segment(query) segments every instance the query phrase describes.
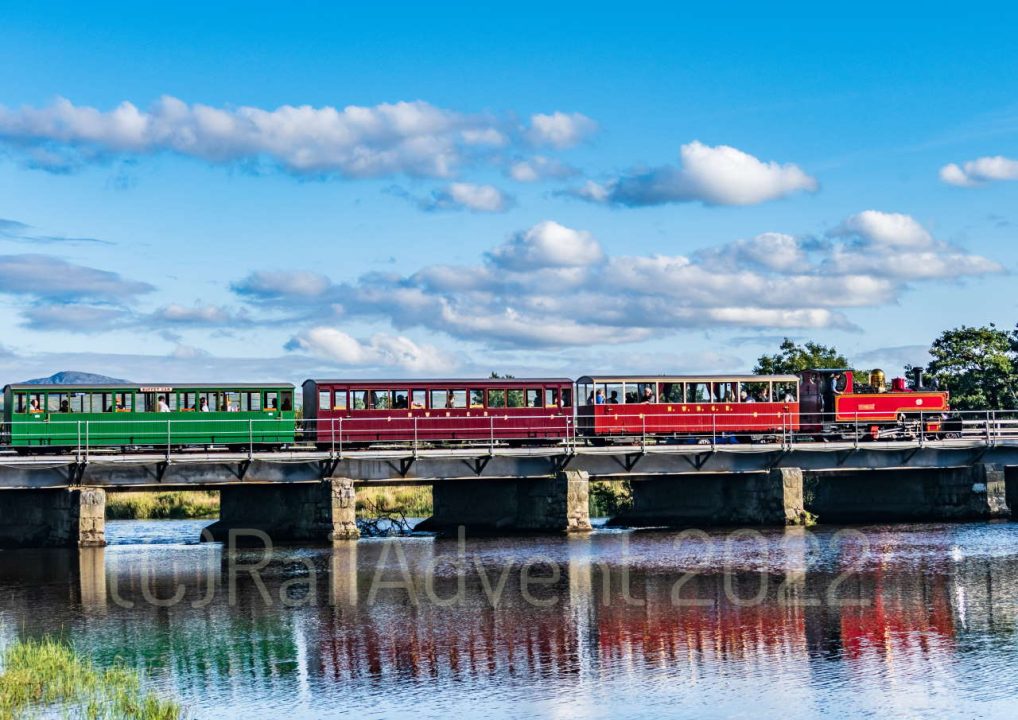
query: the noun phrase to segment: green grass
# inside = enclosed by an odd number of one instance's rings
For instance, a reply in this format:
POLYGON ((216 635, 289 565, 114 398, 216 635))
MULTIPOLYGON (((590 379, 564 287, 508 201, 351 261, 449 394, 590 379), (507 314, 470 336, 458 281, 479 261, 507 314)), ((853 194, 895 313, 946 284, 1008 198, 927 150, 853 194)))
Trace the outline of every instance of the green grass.
POLYGON ((372 488, 358 487, 357 492, 357 512, 359 517, 374 517, 381 513, 389 513, 400 512, 409 517, 428 517, 432 515, 433 506, 431 486, 387 486, 385 487, 372 488))
POLYGON ((110 519, 208 519, 218 517, 220 508, 218 492, 212 491, 179 491, 177 492, 117 492, 108 494, 106 504, 106 516, 110 519))
POLYGON ((52 640, 16 642, 3 652, 3 672, 0 676, 0 720, 19 720, 42 716, 54 716, 85 720, 180 720, 183 711, 177 703, 160 699, 155 694, 142 690, 139 674, 121 665, 105 669, 98 668, 88 660, 79 658, 69 646, 52 640))

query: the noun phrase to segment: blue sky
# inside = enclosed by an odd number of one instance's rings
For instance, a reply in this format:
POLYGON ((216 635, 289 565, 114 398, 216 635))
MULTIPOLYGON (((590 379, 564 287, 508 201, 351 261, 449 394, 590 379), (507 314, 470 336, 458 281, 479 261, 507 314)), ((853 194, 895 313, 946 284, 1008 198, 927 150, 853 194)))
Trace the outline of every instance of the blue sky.
POLYGON ((777 13, 727 3, 710 14, 667 5, 517 4, 499 11, 472 4, 337 6, 329 4, 92 4, 0 3, 0 216, 0 370, 8 381, 72 368, 140 379, 299 379, 312 375, 390 375, 711 371, 746 370, 783 335, 835 344, 860 366, 923 362, 925 348, 941 330, 963 324, 1014 324, 1018 179, 1018 46, 1013 42, 1014 12, 988 5, 962 15, 919 4, 892 12, 856 4, 851 15, 788 6, 777 13))

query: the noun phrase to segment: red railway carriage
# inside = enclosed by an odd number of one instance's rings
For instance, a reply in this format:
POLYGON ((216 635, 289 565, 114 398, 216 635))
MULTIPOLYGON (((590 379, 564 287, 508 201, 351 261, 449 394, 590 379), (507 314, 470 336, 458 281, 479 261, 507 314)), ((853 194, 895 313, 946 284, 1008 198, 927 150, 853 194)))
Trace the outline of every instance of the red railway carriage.
POLYGON ((802 425, 805 432, 826 432, 842 430, 872 435, 889 426, 904 428, 910 423, 916 424, 921 420, 927 432, 940 432, 942 416, 949 411, 949 396, 947 392, 921 387, 921 377, 917 377, 916 388, 908 389, 904 378, 892 379, 891 390, 887 389, 882 371, 876 370, 861 382, 852 370, 817 369, 800 373, 802 425))
POLYGON ((791 375, 716 375, 712 376, 585 376, 577 380, 577 426, 580 433, 589 436, 695 435, 702 437, 713 437, 723 434, 755 435, 795 431, 799 428, 798 377, 791 375))
POLYGON ((492 441, 563 440, 572 433, 572 380, 563 378, 531 378, 527 379, 337 380, 308 380, 302 385, 306 430, 320 447, 344 444, 429 442, 442 441, 492 441))

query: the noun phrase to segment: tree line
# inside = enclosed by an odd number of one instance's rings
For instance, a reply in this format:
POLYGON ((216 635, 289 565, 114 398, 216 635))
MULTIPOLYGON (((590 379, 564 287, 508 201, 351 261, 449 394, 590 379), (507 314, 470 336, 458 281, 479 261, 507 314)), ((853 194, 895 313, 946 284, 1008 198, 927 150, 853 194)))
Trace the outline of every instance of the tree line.
MULTIPOLYGON (((963 326, 942 332, 932 343, 929 352, 932 359, 923 369, 925 375, 936 379, 940 387, 951 391, 951 407, 962 410, 1018 408, 1018 329, 1004 330, 992 324, 979 327, 963 326)), ((808 341, 800 345, 785 337, 777 353, 759 356, 753 372, 759 374, 792 374, 811 368, 853 368, 849 360, 834 347, 808 341)), ((903 369, 906 376, 910 376, 916 366, 908 365, 903 369)))

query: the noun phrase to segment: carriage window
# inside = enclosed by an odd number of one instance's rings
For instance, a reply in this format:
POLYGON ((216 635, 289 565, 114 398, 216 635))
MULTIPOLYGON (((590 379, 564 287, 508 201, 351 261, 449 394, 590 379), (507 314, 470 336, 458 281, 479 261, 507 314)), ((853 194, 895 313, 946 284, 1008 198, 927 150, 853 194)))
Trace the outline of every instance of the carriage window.
POLYGON ((411 408, 416 409, 424 409, 426 406, 427 390, 416 389, 411 392, 411 408))
POLYGON ((260 410, 260 393, 254 392, 245 392, 240 394, 240 410, 245 412, 253 410, 260 410))
POLYGON ((405 409, 409 408, 409 400, 410 394, 409 390, 402 389, 393 391, 394 398, 393 401, 393 409, 405 409))
POLYGON ((20 414, 26 412, 26 405, 27 407, 26 397, 23 393, 19 393, 15 395, 15 412, 20 414))
POLYGON ((659 399, 660 402, 683 402, 684 398, 682 383, 662 383, 659 399))
POLYGON ((217 409, 224 412, 230 412, 238 410, 239 406, 239 393, 233 392, 223 391, 220 396, 220 403, 217 409))
POLYGON ((545 407, 559 407, 559 390, 556 388, 547 388, 545 391, 545 407))
POLYGON ((602 393, 604 398, 603 402, 609 404, 618 404, 626 402, 625 385, 621 383, 610 383, 612 384, 599 385, 598 388, 602 393))
POLYGON ((593 386, 587 383, 577 384, 578 397, 583 404, 590 405, 594 403, 593 386))
POLYGON ((350 409, 355 410, 363 410, 368 408, 367 401, 367 391, 361 390, 350 391, 350 409))
POLYGON ((368 392, 368 409, 389 409, 390 405, 390 393, 386 390, 373 390, 368 392))
POLYGON ((180 402, 180 410, 185 411, 194 411, 198 409, 197 405, 198 397, 197 393, 193 392, 179 392, 180 402))
POLYGON ((26 397, 26 403, 24 412, 33 413, 38 413, 43 412, 43 395, 36 393, 34 394, 28 394, 26 397))
POLYGON ((658 402, 657 383, 638 383, 636 389, 635 402, 644 403, 654 403, 658 402))
POLYGON ((686 383, 686 402, 695 403, 706 402, 710 402, 714 400, 711 383, 700 382, 686 383))
POLYGON ((716 399, 720 402, 735 402, 738 396, 738 383, 734 382, 721 382, 715 384, 716 388, 716 399))
POLYGON ((69 412, 76 413, 88 412, 85 406, 86 395, 82 393, 70 393, 68 397, 69 405, 69 412))
POLYGON ((740 392, 740 400, 743 402, 770 402, 770 397, 769 382, 748 382, 742 384, 742 388, 740 392))
POLYGON ((524 390, 512 389, 507 391, 507 407, 512 408, 525 407, 525 395, 524 390))
POLYGON ((293 402, 293 392, 288 390, 281 393, 281 410, 284 412, 289 412, 294 410, 293 402))
POLYGON ((502 389, 492 389, 487 391, 488 393, 488 408, 502 408, 506 406, 506 391, 502 389))
POLYGON ((571 407, 572 403, 572 388, 566 388, 562 390, 562 407, 571 407))
MULTIPOLYGON (((347 389, 336 389, 334 392, 333 402, 331 406, 333 410, 339 411, 346 410, 348 406, 347 403, 347 389)), ((328 403, 323 408, 329 408, 328 403)), ((327 390, 325 394, 329 394, 327 390)))
MULTIPOLYGON (((111 402, 114 412, 128 412, 133 411, 134 394, 130 393, 122 392, 113 394, 111 402)), ((176 408, 176 400, 175 395, 171 393, 167 398, 171 408, 176 408)))
POLYGON ((279 393, 274 391, 270 391, 265 393, 266 398, 265 410, 275 410, 279 409, 279 393))
POLYGON ((49 412, 68 412, 69 408, 67 401, 66 394, 60 393, 51 393, 47 395, 47 400, 46 407, 49 412))
POLYGON ((327 390, 320 390, 318 394, 318 408, 324 410, 328 409, 333 406, 331 406, 331 392, 327 390))
POLYGON ((452 390, 447 392, 445 408, 458 409, 467 407, 467 390, 452 390))
POLYGON ((792 382, 774 382, 774 402, 797 402, 797 390, 796 383, 792 382))
POLYGON ((539 389, 526 389, 526 407, 543 407, 542 398, 542 391, 539 389))
POLYGON ((474 389, 469 391, 470 399, 470 408, 484 408, 484 393, 483 389, 474 389))

